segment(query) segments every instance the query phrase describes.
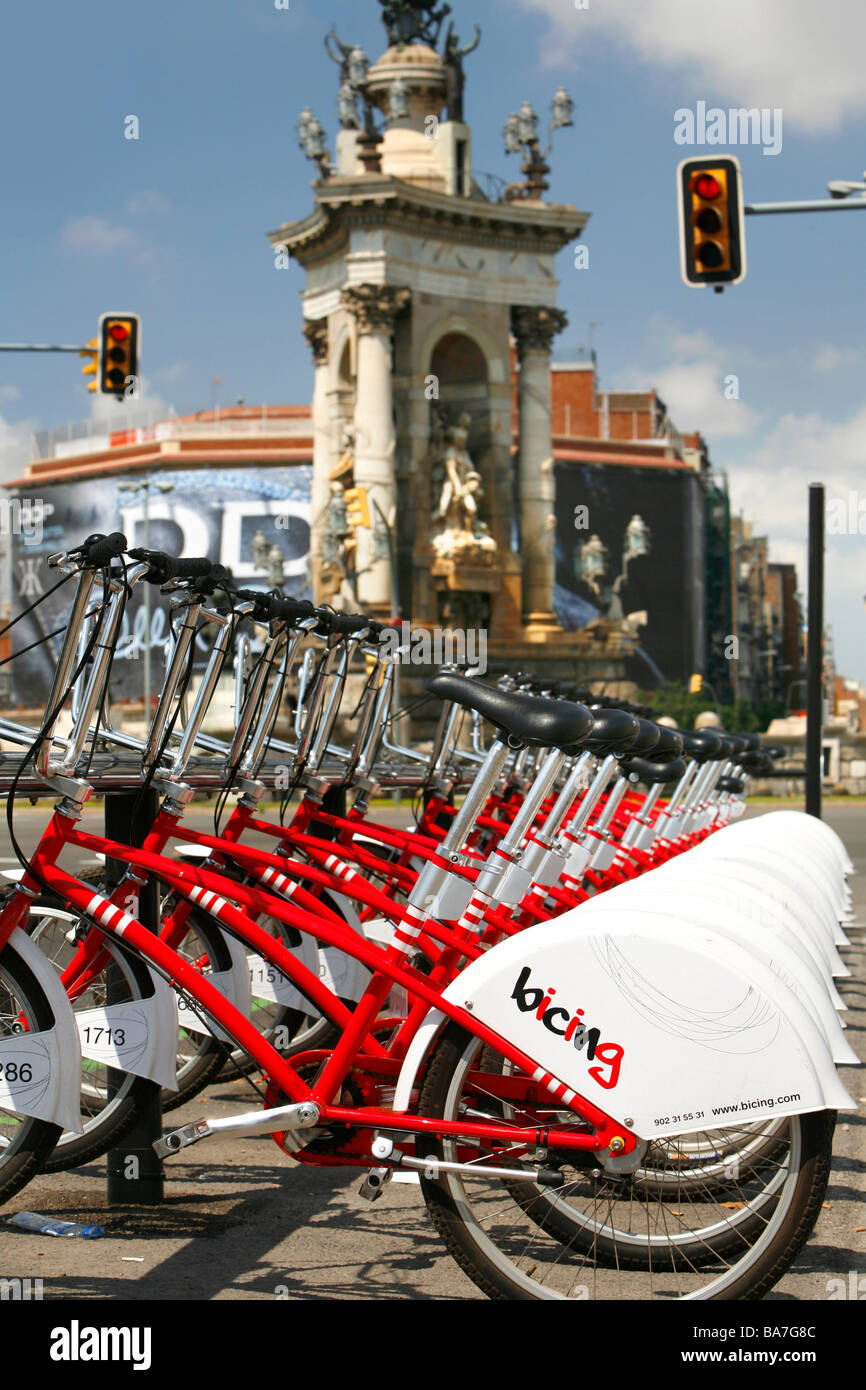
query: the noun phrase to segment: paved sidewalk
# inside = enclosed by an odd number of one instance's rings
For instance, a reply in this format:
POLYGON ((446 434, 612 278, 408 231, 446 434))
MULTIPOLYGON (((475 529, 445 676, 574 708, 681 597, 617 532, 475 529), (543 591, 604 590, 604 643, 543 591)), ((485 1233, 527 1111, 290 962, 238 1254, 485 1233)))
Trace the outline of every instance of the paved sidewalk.
MULTIPOLYGON (((101 1221, 108 1229, 105 1240, 60 1240, 0 1229, 0 1277, 42 1278, 44 1299, 173 1300, 475 1299, 481 1295, 448 1256, 428 1220, 416 1184, 392 1182, 382 1199, 371 1205, 358 1195, 360 1176, 356 1170, 298 1168, 266 1137, 211 1140, 168 1161, 165 1204, 158 1208, 107 1208, 104 1167, 100 1162, 73 1172, 35 1179, 0 1214, 27 1209, 79 1220, 101 1221)), ((860 1109, 842 1118, 837 1128, 833 1176, 819 1224, 794 1268, 769 1296, 771 1300, 825 1300, 860 1278, 866 1296, 866 1079, 863 1071, 847 1068, 841 1073, 860 1109)), ((860 807, 829 807, 826 820, 843 835, 855 863, 854 898, 858 920, 866 922, 866 815, 860 807)), ((866 1058, 866 934, 854 931, 852 949, 845 954, 853 976, 841 986, 848 1005, 848 1038, 866 1058)), ((245 1082, 215 1085, 185 1108, 171 1113, 172 1125, 207 1114, 226 1114, 256 1104, 245 1082)))

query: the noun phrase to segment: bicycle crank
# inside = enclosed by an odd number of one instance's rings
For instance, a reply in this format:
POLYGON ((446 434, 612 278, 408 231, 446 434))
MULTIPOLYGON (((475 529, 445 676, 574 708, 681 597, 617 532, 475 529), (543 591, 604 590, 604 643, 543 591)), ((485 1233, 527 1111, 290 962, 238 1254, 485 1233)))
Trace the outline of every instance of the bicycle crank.
POLYGON ((248 1134, 280 1128, 295 1132, 313 1128, 319 1120, 320 1110, 314 1103, 305 1101, 262 1111, 246 1112, 235 1116, 218 1119, 201 1119, 173 1130, 154 1142, 153 1147, 158 1156, 163 1159, 203 1139, 219 1134, 248 1134))

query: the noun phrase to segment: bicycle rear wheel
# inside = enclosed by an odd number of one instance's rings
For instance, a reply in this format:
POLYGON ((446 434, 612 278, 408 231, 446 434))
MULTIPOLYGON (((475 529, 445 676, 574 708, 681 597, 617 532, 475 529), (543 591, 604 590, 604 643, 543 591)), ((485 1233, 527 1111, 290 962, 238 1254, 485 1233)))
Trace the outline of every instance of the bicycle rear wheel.
MULTIPOLYGON (((41 1170, 55 1145, 61 1132, 61 1128, 46 1121, 20 1114, 0 1105, 0 1202, 6 1202, 41 1170)), ((7 945, 0 956, 0 1041, 27 1032, 47 1031, 55 1021, 52 1008, 34 974, 14 949, 7 945)))
MULTIPOLYGON (((834 1116, 826 1112, 790 1118, 761 1151, 765 1161, 753 1163, 737 1191, 660 1190, 646 1161, 634 1178, 613 1178, 599 1170, 592 1159, 553 1153, 564 1182, 555 1190, 483 1176, 484 1163, 535 1169, 524 1149, 486 1149, 471 1140, 418 1140, 418 1152, 432 1160, 471 1162, 477 1176, 431 1171, 420 1180, 431 1217, 455 1259, 489 1297, 517 1299, 753 1299, 762 1297, 785 1272, 808 1237, 820 1210, 829 1174, 834 1116)), ((541 1128, 570 1122, 553 1102, 509 1102, 508 1109, 484 1086, 491 1069, 488 1048, 452 1023, 439 1040, 426 1075, 418 1111, 423 1115, 452 1120, 465 1116, 523 1127, 541 1128)))

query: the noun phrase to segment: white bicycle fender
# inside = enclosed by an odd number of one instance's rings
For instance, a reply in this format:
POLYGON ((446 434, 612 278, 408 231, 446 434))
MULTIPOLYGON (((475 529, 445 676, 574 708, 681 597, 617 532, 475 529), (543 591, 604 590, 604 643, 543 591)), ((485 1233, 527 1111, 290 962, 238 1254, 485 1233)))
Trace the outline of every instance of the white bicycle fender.
POLYGON ((55 970, 36 943, 19 927, 10 936, 10 943, 37 979, 53 1010, 56 1025, 48 1030, 11 1036, 1 1044, 4 1067, 15 1057, 33 1067, 33 1080, 25 1088, 4 1086, 3 1106, 16 1112, 47 1121, 78 1134, 83 1129, 80 1111, 81 1077, 81 1058, 78 1035, 71 1006, 55 970))
MULTIPOLYGON (((847 1041, 824 985, 811 964, 803 960, 781 931, 774 931, 713 902, 702 901, 685 903, 677 893, 657 890, 646 894, 641 903, 641 912, 678 916, 696 929, 707 928, 735 941, 775 974, 802 1002, 823 1033, 833 1061, 837 1064, 859 1064, 859 1058, 847 1041)), ((583 906, 584 913, 596 916, 620 910, 610 893, 599 895, 583 906)))
POLYGON ((726 937, 667 918, 644 918, 637 908, 591 922, 581 907, 502 942, 463 970, 444 992, 444 999, 464 1007, 470 1001, 473 1015, 537 1061, 536 1078, 564 1100, 577 1092, 644 1138, 725 1126, 780 1115, 855 1108, 836 1073, 822 1034, 798 1000, 761 964, 726 937))
MULTIPOLYGON (((252 1001, 249 964, 244 946, 228 932, 220 930, 231 957, 230 967, 224 971, 210 973, 205 977, 210 985, 218 989, 246 1018, 250 1018, 252 1001)), ((184 999, 177 992, 175 1005, 176 1011, 174 1023, 175 1031, 178 1025, 194 1033, 213 1036, 222 1041, 232 1041, 223 1029, 213 1020, 209 1019, 204 1010, 200 1010, 201 1016, 184 1007, 184 999)))
POLYGON ((781 853, 776 847, 754 844, 742 844, 735 848, 730 847, 730 841, 722 845, 720 836, 712 842, 708 840, 697 849, 702 859, 710 857, 731 865, 735 873, 740 865, 751 865, 767 872, 795 891, 806 906, 825 923, 829 937, 837 947, 850 944, 840 924, 841 903, 835 901, 823 880, 812 867, 811 875, 788 855, 781 853))
MULTIPOLYGON (((779 907, 797 920, 824 960, 832 978, 843 978, 851 974, 825 930, 825 924, 810 911, 793 889, 781 884, 777 877, 751 864, 734 865, 731 861, 699 861, 683 855, 681 871, 684 877, 690 876, 699 882, 704 874, 708 880, 713 873, 721 873, 729 887, 748 896, 756 891, 766 893, 779 907)), ((663 866, 674 878, 674 864, 663 866)))
MULTIPOLYGON (((335 947, 319 946, 319 973, 324 983, 341 999, 357 1002, 361 997, 370 979, 370 972, 354 957, 335 947)), ((331 891, 329 895, 337 906, 347 925, 363 938, 364 930, 353 900, 331 891)))
MULTIPOLYGON (((260 999, 276 1003, 283 1007, 289 1007, 312 1017, 320 1016, 319 1010, 304 996, 298 990, 291 979, 275 966, 271 965, 259 953, 249 952, 246 957, 252 1000, 260 999)), ((290 948, 291 955, 318 977, 319 971, 319 954, 314 939, 302 934, 299 944, 290 948)))
POLYGON ((811 841, 822 843, 847 875, 854 872, 854 867, 840 836, 824 822, 801 811, 787 810, 769 811, 754 822, 786 837, 798 835, 811 841))
POLYGON ((810 932, 767 891, 751 889, 745 892, 722 869, 692 864, 668 874, 665 868, 622 885, 592 901, 629 896, 633 903, 639 897, 642 902, 659 892, 679 895, 680 901, 699 908, 708 903, 716 907, 723 907, 741 919, 754 923, 757 928, 781 933, 821 982, 835 1008, 846 1008, 836 988, 827 962, 810 932))
POLYGON ((418 1071, 439 1030, 446 1019, 446 1015, 436 1008, 431 1008, 422 1022, 406 1053, 399 1075, 393 1101, 393 1111, 404 1114, 409 1108, 413 1088, 418 1071))
POLYGON ((177 1090, 176 1007, 174 993, 168 982, 147 967, 153 991, 148 997, 86 1010, 77 1010, 74 1014, 82 1056, 133 1075, 149 1079, 170 1090, 177 1090))

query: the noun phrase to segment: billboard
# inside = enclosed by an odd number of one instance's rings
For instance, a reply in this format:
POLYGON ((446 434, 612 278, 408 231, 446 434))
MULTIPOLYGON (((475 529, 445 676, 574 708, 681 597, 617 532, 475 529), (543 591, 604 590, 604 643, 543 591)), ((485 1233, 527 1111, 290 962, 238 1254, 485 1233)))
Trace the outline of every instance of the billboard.
POLYGON ((576 630, 609 610, 615 592, 623 615, 646 612, 646 625, 640 628, 640 654, 630 661, 627 676, 645 689, 666 681, 687 680, 691 671, 702 668, 705 640, 704 494, 699 478, 688 469, 651 466, 556 462, 555 605, 557 620, 568 630, 576 630), (593 588, 584 577, 581 556, 584 545, 596 535, 606 549, 604 572, 593 588), (627 529, 636 515, 649 529, 649 553, 624 561, 627 529))
MULTIPOLYGON (((206 556, 230 568, 239 587, 271 587, 267 575, 253 563, 253 538, 261 530, 270 547, 277 544, 283 556, 284 592, 309 597, 309 550, 312 467, 250 467, 240 468, 204 468, 151 475, 153 481, 172 484, 169 493, 149 488, 146 523, 143 493, 123 490, 118 484, 143 482, 143 473, 41 485, 39 504, 40 526, 11 536, 12 616, 33 604, 57 582, 58 574, 45 563, 51 553, 73 547, 93 532, 123 531, 131 546, 143 546, 148 531, 150 548, 186 556, 206 556)), ((15 706, 38 707, 47 697, 74 588, 70 582, 40 604, 12 629, 12 700, 15 706)), ((141 655, 150 647, 154 691, 160 688, 169 616, 169 600, 152 587, 149 629, 142 584, 134 590, 124 618, 111 687, 112 699, 142 698, 141 655)), ((197 656, 201 663, 208 646, 201 640, 197 656)))

